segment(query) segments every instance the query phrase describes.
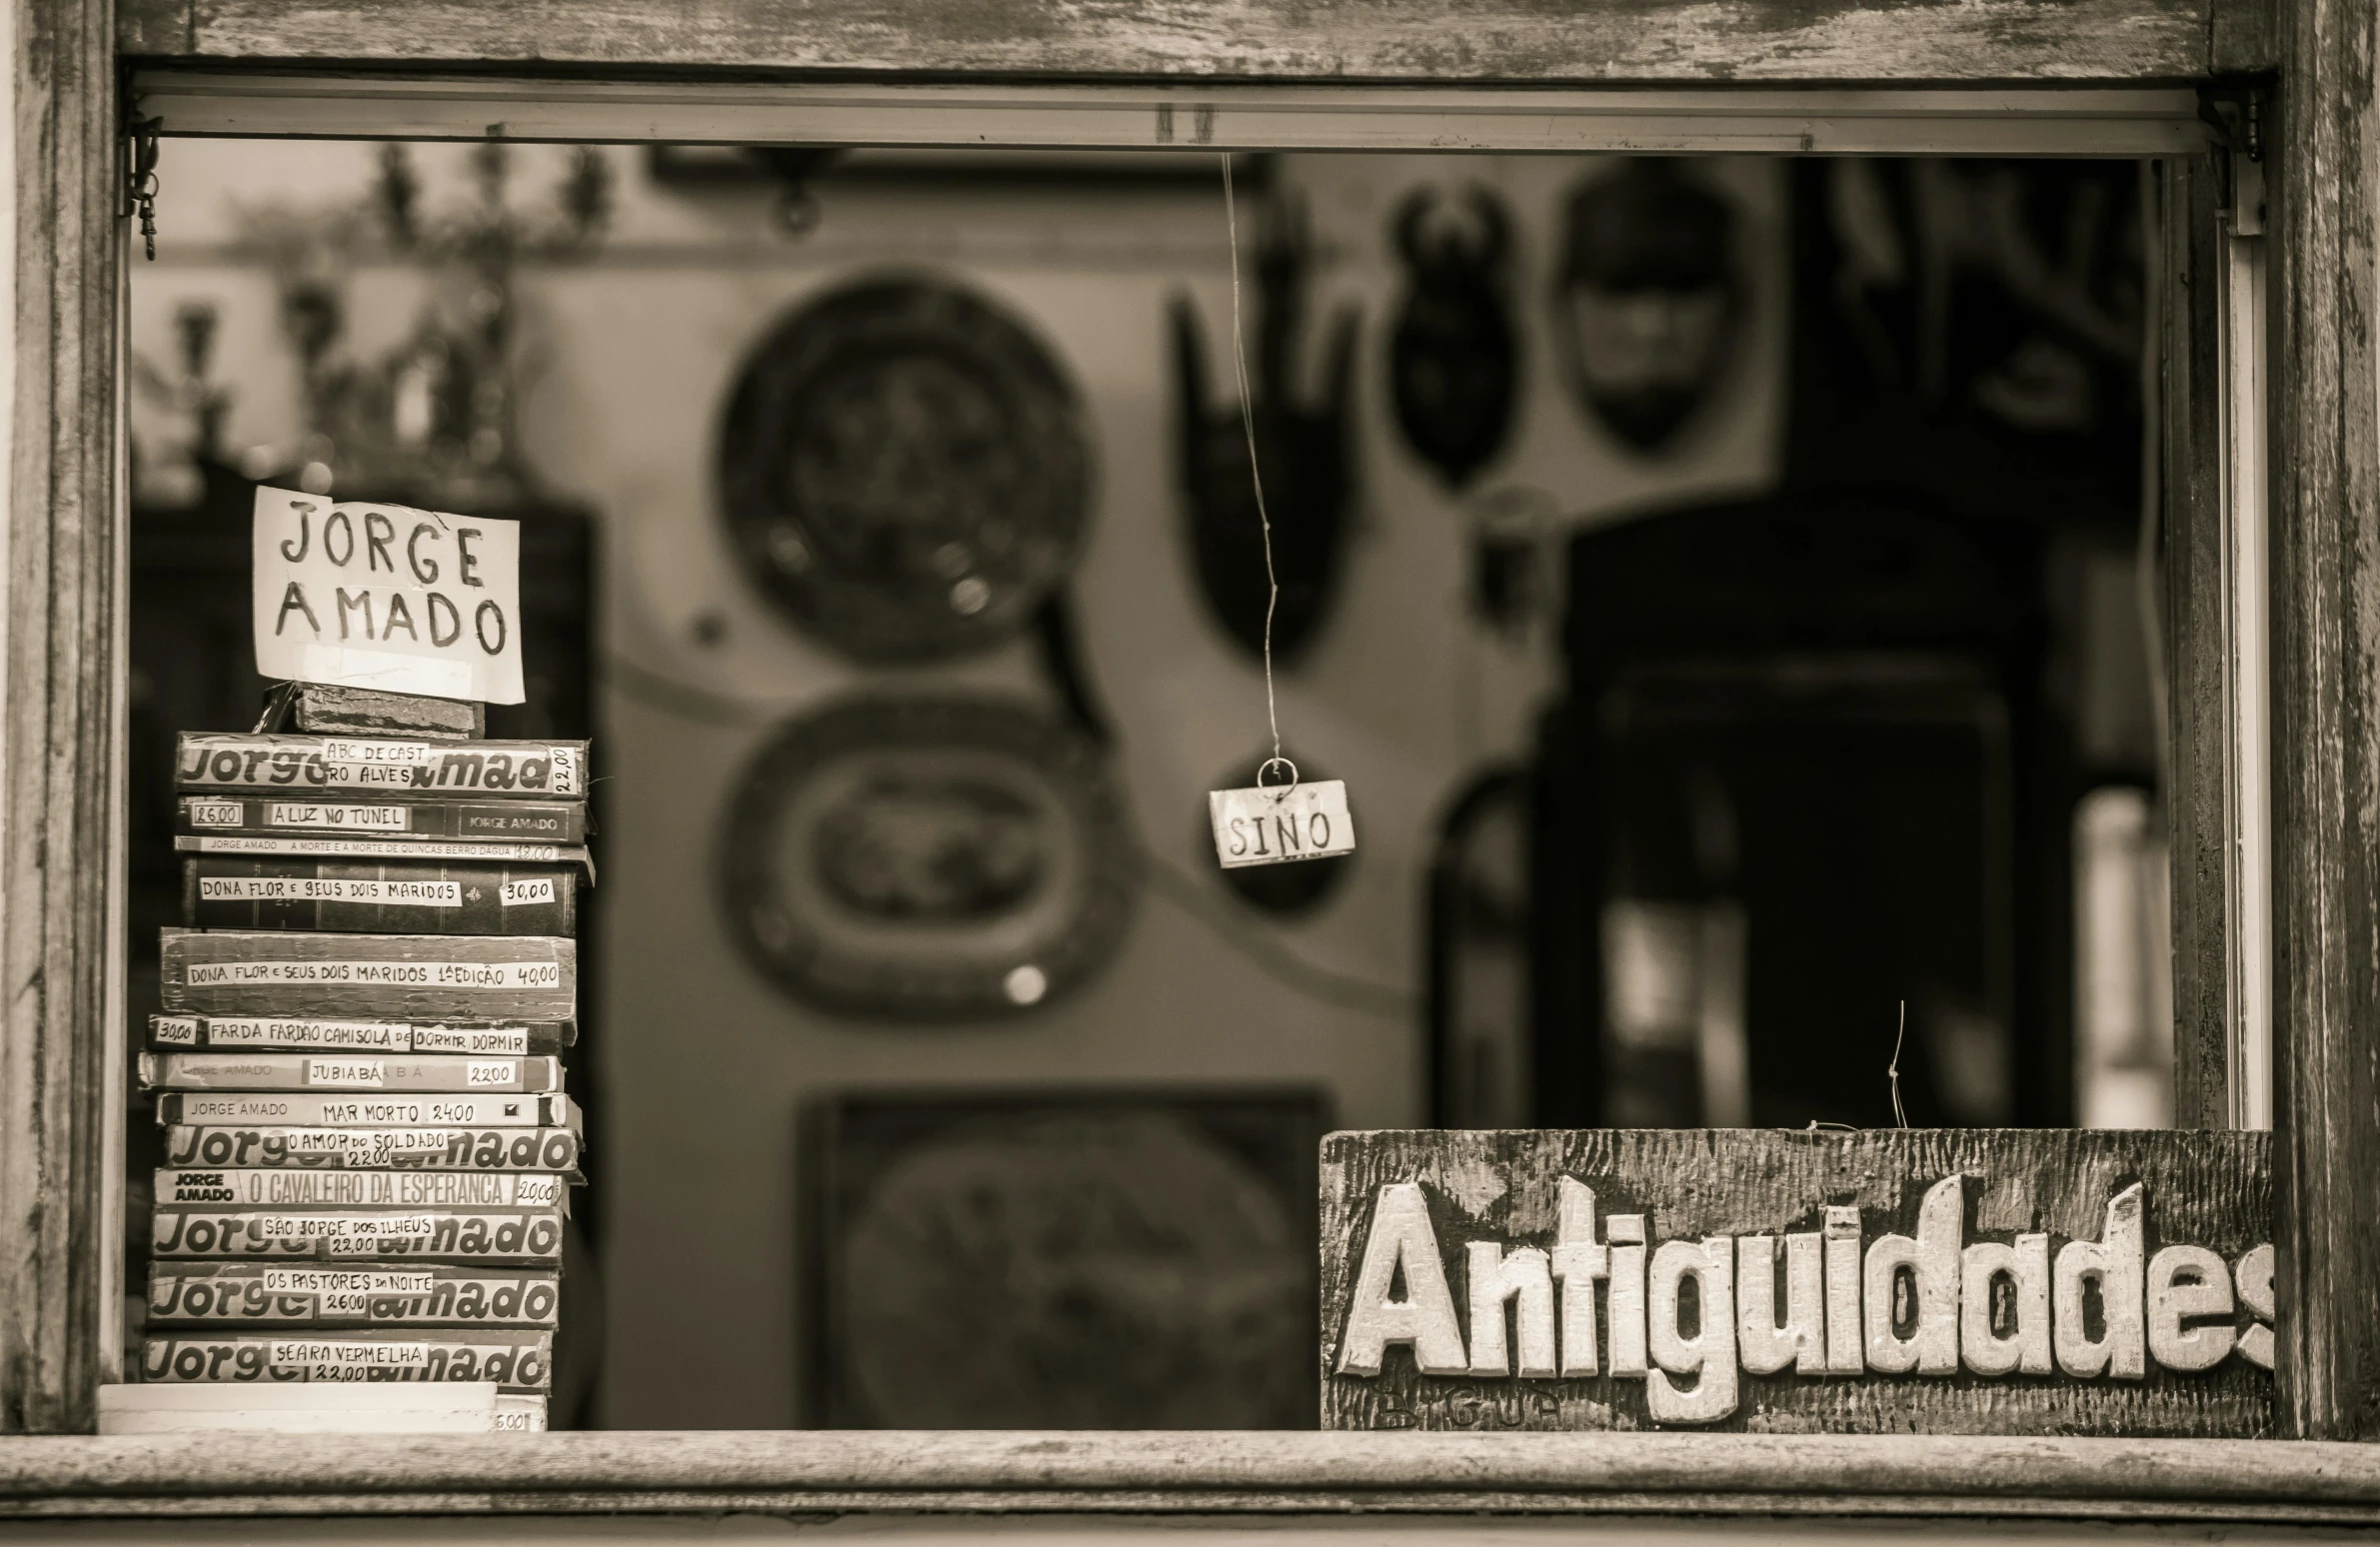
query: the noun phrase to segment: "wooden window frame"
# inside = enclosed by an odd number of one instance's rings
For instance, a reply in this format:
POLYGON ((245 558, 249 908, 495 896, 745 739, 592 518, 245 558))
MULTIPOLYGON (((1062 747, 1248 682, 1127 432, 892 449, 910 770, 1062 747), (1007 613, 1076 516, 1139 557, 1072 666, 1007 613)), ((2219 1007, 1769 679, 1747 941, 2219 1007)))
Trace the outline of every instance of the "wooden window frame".
MULTIPOLYGON (((94 1388, 117 1354, 113 1197, 121 1150, 126 532, 122 383, 124 111, 136 88, 181 132, 704 139, 689 115, 734 118, 732 137, 931 138, 969 111, 1015 143, 1288 145, 1409 142, 1421 114, 1464 147, 2143 154, 2163 158, 2165 311, 2161 399, 2175 829, 2176 1006, 2184 1120, 2210 1127, 2255 1121, 2258 1059, 2270 1059, 2278 1202, 2280 1430, 2310 1440, 2380 1439, 2380 1232, 2365 1219, 2380 1135, 2380 376, 2377 372, 2375 0, 1986 0, 1950 7, 1863 7, 1853 0, 1559 9, 1494 1, 1456 25, 1430 0, 1171 0, 1131 22, 1059 11, 1041 33, 986 39, 968 1, 620 0, 582 21, 572 1, 4 0, 10 19, 14 247, 6 607, 0 641, 0 1433, 87 1431, 94 1388), (2169 109, 2209 87, 2237 103, 2219 150, 2169 109), (2262 342, 2267 388, 2236 390, 2262 342)), ((1644 1435, 894 1436, 557 1434, 500 1451, 454 1439, 181 1447, 142 1441, 0 1439, 0 1514, 638 1508, 1815 1510, 2380 1520, 2380 1447, 2203 1442, 1644 1435)))

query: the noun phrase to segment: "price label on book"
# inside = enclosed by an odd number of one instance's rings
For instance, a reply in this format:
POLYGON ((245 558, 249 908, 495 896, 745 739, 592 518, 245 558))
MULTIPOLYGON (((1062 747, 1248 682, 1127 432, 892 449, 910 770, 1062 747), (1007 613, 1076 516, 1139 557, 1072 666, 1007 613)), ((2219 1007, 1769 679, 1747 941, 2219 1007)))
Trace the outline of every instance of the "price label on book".
POLYGON ((342 503, 283 490, 258 489, 253 528, 254 634, 258 672, 267 678, 497 704, 521 703, 524 699, 518 604, 519 530, 516 522, 449 515, 396 506, 342 503))

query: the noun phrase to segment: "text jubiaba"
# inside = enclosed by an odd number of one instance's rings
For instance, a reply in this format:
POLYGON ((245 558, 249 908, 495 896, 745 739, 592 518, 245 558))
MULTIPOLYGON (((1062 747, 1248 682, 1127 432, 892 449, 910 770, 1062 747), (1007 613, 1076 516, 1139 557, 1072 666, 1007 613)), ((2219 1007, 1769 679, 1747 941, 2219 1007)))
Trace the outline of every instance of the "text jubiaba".
POLYGON ((2232 1261, 2200 1245, 2147 1246, 2145 1190, 2137 1182, 2111 1197, 2099 1240, 2069 1240, 2052 1251, 2048 1233, 2016 1233, 2011 1240, 1964 1240, 1965 1176, 1952 1175, 1925 1191, 1913 1234, 1864 1235, 1856 1206, 1825 1206, 1819 1230, 1652 1241, 1642 1213, 1597 1214, 1594 1190, 1577 1178, 1561 1177, 1555 1237, 1548 1247, 1483 1239, 1461 1243, 1468 1339, 1421 1186, 1404 1182, 1379 1187, 1333 1366, 1340 1376, 1377 1377, 1391 1348, 1406 1348, 1422 1376, 1643 1379, 1649 1416, 1657 1422, 1714 1423, 1737 1410, 1739 1375, 2051 1377, 2140 1381, 2155 1367, 2204 1372, 2233 1357, 2269 1371, 2272 1364, 2272 1246, 2262 1243, 2232 1261))

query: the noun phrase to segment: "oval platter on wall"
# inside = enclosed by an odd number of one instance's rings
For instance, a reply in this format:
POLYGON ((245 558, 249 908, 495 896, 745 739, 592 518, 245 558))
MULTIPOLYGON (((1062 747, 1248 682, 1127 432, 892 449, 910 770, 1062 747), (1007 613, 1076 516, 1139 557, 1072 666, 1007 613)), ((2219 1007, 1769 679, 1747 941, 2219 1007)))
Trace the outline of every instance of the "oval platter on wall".
POLYGON ((1134 853, 1103 754, 1082 735, 1027 708, 987 697, 848 700, 790 724, 762 748, 732 803, 722 859, 727 903, 736 932, 754 961, 797 998, 830 1011, 908 1019, 984 1018, 1025 1011, 1084 982, 1113 955, 1129 924, 1136 892, 1134 853))
POLYGON ((761 343, 738 380, 723 425, 719 467, 725 518, 750 577, 805 632, 861 662, 892 663, 932 660, 981 650, 1011 635, 1076 562, 1087 527, 1093 458, 1078 392, 1055 356, 1018 321, 974 293, 941 279, 905 276, 859 280, 802 305, 761 343))

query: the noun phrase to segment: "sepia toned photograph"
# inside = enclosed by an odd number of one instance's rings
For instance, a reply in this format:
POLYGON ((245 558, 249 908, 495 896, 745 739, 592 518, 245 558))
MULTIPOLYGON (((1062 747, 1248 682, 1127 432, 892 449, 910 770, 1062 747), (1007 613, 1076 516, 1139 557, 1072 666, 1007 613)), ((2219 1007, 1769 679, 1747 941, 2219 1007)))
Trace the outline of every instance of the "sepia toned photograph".
POLYGON ((2380 0, 1965 0, 1956 5, 1061 0, 5 0, 12 256, 0 700, 0 1547, 704 1542, 725 1536, 1064 1545, 1226 1531, 1277 1547, 1565 1540, 2333 1541, 2380 1524, 2380 685, 2368 598, 2380 582, 2380 0))

